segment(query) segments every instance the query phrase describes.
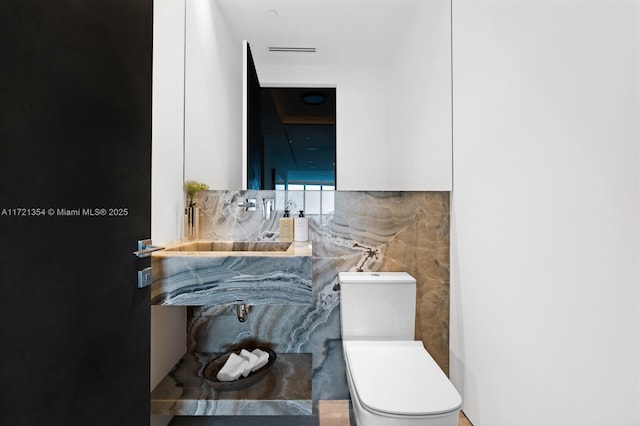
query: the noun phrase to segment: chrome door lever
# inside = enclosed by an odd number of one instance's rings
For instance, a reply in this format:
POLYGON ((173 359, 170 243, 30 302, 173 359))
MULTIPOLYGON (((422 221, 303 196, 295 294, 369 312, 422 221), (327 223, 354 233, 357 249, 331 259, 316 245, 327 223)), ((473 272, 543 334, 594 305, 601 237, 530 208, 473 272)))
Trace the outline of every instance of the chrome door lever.
POLYGON ((151 239, 146 239, 144 240, 138 240, 138 250, 133 252, 134 255, 139 258, 145 258, 150 256, 153 252, 166 249, 165 247, 155 246, 151 245, 152 241, 151 239))

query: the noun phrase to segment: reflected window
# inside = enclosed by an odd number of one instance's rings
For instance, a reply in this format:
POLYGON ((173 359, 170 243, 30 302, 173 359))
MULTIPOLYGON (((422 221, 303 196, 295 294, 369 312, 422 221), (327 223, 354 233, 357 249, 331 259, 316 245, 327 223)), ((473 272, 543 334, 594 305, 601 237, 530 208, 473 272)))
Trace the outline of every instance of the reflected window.
POLYGON ((260 186, 260 189, 284 189, 293 190, 310 185, 336 187, 335 165, 336 161, 336 88, 260 88, 260 138, 254 138, 254 143, 261 145, 252 147, 253 152, 260 153, 260 160, 250 163, 249 177, 250 187, 260 186))
MULTIPOLYGON (((297 210, 303 209, 306 214, 323 215, 334 213, 335 186, 331 185, 301 184, 290 184, 289 190, 281 192, 284 196, 281 200, 277 200, 277 203, 283 211, 286 205, 293 216, 297 216, 297 210)), ((284 185, 276 185, 276 190, 284 190, 284 185)))

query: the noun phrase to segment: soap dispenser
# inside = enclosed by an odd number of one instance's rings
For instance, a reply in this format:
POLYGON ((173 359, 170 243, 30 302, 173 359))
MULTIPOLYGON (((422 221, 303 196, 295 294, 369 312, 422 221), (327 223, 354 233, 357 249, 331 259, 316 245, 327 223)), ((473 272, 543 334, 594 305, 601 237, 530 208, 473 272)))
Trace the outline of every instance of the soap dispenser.
POLYGON ((294 241, 299 243, 303 242, 307 242, 309 238, 308 227, 308 219, 304 215, 304 211, 300 209, 298 217, 294 218, 294 241))
POLYGON ((285 210, 283 217, 279 219, 279 237, 280 241, 290 242, 293 241, 294 231, 294 222, 292 217, 290 217, 289 210, 285 210))

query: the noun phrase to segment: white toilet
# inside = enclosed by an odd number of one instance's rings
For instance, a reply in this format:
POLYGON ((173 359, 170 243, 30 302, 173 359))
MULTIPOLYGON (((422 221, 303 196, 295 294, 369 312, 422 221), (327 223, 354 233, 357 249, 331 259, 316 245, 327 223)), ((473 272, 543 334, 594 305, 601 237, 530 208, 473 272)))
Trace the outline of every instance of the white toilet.
POLYGON ((341 327, 347 378, 355 416, 358 426, 457 426, 462 399, 447 377, 423 346, 422 342, 414 340, 415 309, 416 303, 416 282, 412 276, 403 272, 339 272, 341 303, 341 327))

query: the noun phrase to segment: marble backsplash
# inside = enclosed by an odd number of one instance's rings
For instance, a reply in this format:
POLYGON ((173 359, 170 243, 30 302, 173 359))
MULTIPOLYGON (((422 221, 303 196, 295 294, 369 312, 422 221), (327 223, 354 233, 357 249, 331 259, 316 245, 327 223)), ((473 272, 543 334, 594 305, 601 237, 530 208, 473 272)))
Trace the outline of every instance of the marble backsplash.
POLYGON ((420 339, 442 369, 448 374, 449 318, 449 192, 361 192, 339 191, 323 194, 298 191, 204 191, 197 194, 195 202, 200 209, 199 239, 216 240, 277 240, 279 220, 286 205, 293 213, 303 208, 309 220, 310 238, 313 242, 313 267, 312 304, 300 304, 251 306, 247 321, 239 323, 233 306, 188 307, 188 351, 193 352, 221 352, 247 344, 269 346, 277 352, 313 353, 313 399, 347 399, 348 394, 340 336, 339 289, 337 274, 341 271, 406 271, 417 279, 416 339, 420 339), (248 212, 237 204, 254 197, 259 205, 256 212, 248 212), (264 214, 262 199, 276 199, 276 210, 269 215, 264 214))

